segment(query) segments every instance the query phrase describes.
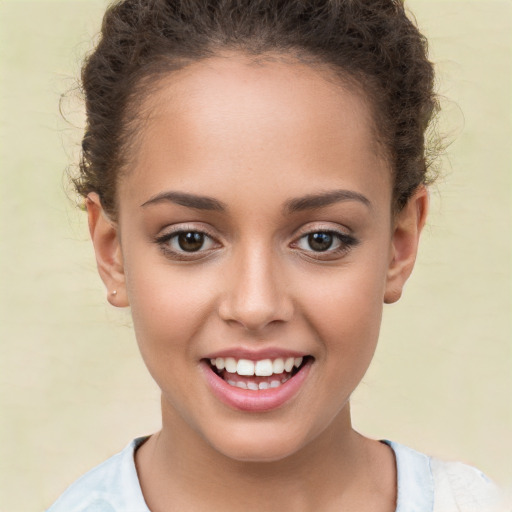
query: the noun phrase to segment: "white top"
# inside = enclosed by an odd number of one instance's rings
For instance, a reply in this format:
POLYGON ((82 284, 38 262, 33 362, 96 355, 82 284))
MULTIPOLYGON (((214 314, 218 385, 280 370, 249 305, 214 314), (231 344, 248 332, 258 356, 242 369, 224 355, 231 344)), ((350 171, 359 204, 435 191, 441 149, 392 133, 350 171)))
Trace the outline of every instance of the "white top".
MULTIPOLYGON (((500 494, 496 486, 478 470, 465 464, 444 462, 427 456, 397 443, 385 441, 393 450, 396 458, 398 487, 396 512, 493 512, 512 511, 500 504, 500 494)), ((123 450, 87 473, 70 486, 58 500, 46 512, 150 512, 142 493, 135 466, 134 455, 135 451, 148 437, 142 437, 134 440, 123 450)))

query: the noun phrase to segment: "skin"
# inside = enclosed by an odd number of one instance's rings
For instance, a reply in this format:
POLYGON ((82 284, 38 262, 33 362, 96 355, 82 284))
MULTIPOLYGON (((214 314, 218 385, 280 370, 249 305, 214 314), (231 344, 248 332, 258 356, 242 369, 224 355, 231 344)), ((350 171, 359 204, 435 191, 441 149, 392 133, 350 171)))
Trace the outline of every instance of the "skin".
POLYGON ((153 512, 182 510, 292 510, 301 511, 357 510, 390 512, 396 509, 396 472, 393 454, 387 446, 357 434, 351 427, 349 398, 369 366, 378 339, 383 303, 397 301, 413 266, 427 210, 427 191, 421 186, 399 215, 391 215, 392 185, 389 165, 375 139, 371 110, 359 93, 335 81, 328 71, 284 59, 255 63, 240 54, 198 62, 168 77, 146 101, 150 115, 139 130, 131 167, 119 182, 117 222, 104 215, 98 196, 92 193, 87 200, 90 229, 100 273, 114 306, 131 308, 137 340, 146 365, 162 391, 162 430, 137 450, 136 463, 145 500, 153 512), (218 400, 208 388, 199 365, 209 352, 243 347, 248 349, 273 347, 304 352, 315 359, 299 393, 278 409, 260 413, 237 411, 218 400), (178 243, 154 240, 177 229, 207 232, 210 238, 202 251, 178 256, 168 251, 178 243), (206 196, 222 203, 224 211, 196 209, 169 200, 149 201, 167 191, 206 196), (292 199, 343 190, 353 195, 320 207, 291 212, 285 209, 292 199), (355 239, 352 245, 335 241, 334 249, 319 253, 308 244, 308 232, 338 231, 355 239))

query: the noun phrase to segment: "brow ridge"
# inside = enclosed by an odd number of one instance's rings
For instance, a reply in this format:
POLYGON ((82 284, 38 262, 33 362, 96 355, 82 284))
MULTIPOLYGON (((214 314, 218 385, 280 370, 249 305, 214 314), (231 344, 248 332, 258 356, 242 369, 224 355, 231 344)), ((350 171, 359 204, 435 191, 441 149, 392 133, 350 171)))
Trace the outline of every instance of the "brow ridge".
POLYGON ((164 202, 170 202, 193 209, 215 211, 225 211, 227 208, 225 204, 218 200, 212 197, 181 192, 173 191, 166 191, 152 197, 141 205, 141 207, 145 207, 164 202))
MULTIPOLYGON (((285 214, 291 214, 307 210, 323 208, 339 202, 348 201, 357 201, 371 209, 371 202, 363 195, 354 191, 341 189, 307 195, 300 197, 290 199, 284 202, 283 210, 285 214)), ((144 207, 165 202, 170 202, 193 209, 223 212, 227 210, 227 206, 222 202, 214 198, 207 196, 174 191, 166 191, 152 197, 140 206, 144 207)))
POLYGON ((372 205, 367 197, 355 191, 341 189, 311 194, 301 197, 291 199, 286 201, 284 205, 284 212, 287 214, 295 213, 306 210, 317 209, 323 208, 339 202, 350 201, 356 201, 361 203, 371 209, 372 205))

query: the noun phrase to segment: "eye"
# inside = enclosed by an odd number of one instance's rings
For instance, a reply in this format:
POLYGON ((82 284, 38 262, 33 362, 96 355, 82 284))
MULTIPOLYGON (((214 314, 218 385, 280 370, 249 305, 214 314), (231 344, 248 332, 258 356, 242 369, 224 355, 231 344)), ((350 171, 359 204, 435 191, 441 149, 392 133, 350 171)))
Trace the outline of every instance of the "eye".
POLYGON ((352 236, 341 232, 329 230, 319 230, 313 232, 307 233, 298 239, 292 246, 310 253, 319 253, 319 257, 321 253, 325 253, 325 256, 335 256, 347 252, 350 248, 359 242, 352 236))
POLYGON ((319 252, 323 252, 332 248, 335 238, 333 234, 328 232, 318 232, 314 233, 311 233, 304 237, 307 241, 307 245, 313 250, 319 252))
POLYGON ((195 254, 199 255, 217 246, 213 238, 204 232, 196 230, 178 230, 171 233, 165 234, 155 239, 155 242, 161 247, 162 251, 172 257, 179 259, 183 259, 195 254))
POLYGON ((200 250, 205 245, 205 241, 206 237, 204 233, 190 231, 188 232, 180 232, 173 236, 170 240, 171 244, 174 242, 180 249, 186 252, 195 252, 200 250))

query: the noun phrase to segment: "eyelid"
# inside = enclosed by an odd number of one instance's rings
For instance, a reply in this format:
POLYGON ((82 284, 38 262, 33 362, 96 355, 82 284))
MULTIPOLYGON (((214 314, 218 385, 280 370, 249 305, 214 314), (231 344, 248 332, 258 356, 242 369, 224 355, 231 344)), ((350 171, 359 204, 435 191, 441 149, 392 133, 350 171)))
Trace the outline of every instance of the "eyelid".
POLYGON ((346 243, 350 241, 355 241, 355 238, 353 236, 338 230, 332 229, 317 229, 306 232, 295 238, 293 243, 297 243, 299 241, 312 234, 319 233, 323 233, 332 234, 342 243, 346 243))
MULTIPOLYGON (((222 242, 219 241, 218 236, 212 234, 210 229, 203 224, 199 226, 187 223, 168 226, 162 229, 163 233, 155 236, 153 241, 159 246, 161 251, 168 256, 177 260, 190 261, 198 260, 208 256, 213 251, 223 246, 222 242), (211 240, 214 246, 206 249, 201 248, 197 251, 193 251, 175 250, 171 248, 168 242, 181 233, 187 232, 193 232, 202 234, 211 240)), ((318 260, 341 257, 352 249, 351 248, 359 244, 359 240, 352 235, 352 231, 348 228, 343 229, 337 226, 323 224, 311 225, 303 226, 297 230, 289 247, 295 250, 306 254, 313 259, 318 260), (305 237, 318 232, 329 233, 334 235, 337 240, 337 247, 328 249, 324 251, 307 250, 303 248, 297 247, 298 242, 305 237)))
POLYGON ((355 246, 359 244, 359 240, 354 236, 349 228, 346 228, 346 231, 338 227, 328 226, 320 224, 306 227, 301 227, 296 234, 290 246, 294 249, 301 252, 311 258, 317 260, 323 260, 336 259, 341 257, 347 253, 355 246), (338 239, 338 246, 332 249, 330 248, 324 251, 317 251, 304 249, 297 246, 299 241, 308 236, 315 233, 331 233, 338 239))
POLYGON ((222 246, 217 237, 212 234, 204 225, 200 226, 185 223, 183 224, 178 224, 164 228, 162 233, 154 237, 154 241, 165 255, 170 256, 178 260, 192 261, 205 257, 215 248, 222 246), (168 243, 170 241, 181 233, 186 233, 188 232, 199 233, 210 239, 216 247, 207 249, 201 249, 189 252, 181 250, 175 250, 170 247, 168 243))
POLYGON ((330 223, 320 223, 311 223, 302 226, 296 230, 293 236, 294 240, 296 240, 306 235, 319 232, 330 232, 338 234, 342 236, 353 237, 352 230, 346 226, 342 226, 338 224, 330 223))
POLYGON ((212 228, 208 223, 200 222, 189 222, 185 221, 183 222, 178 222, 174 224, 169 224, 159 229, 158 234, 154 237, 155 239, 167 237, 174 234, 185 232, 195 232, 204 234, 218 242, 222 235, 219 235, 219 230, 212 228))

